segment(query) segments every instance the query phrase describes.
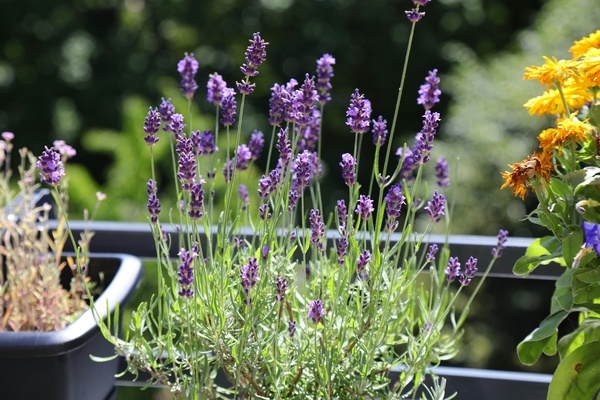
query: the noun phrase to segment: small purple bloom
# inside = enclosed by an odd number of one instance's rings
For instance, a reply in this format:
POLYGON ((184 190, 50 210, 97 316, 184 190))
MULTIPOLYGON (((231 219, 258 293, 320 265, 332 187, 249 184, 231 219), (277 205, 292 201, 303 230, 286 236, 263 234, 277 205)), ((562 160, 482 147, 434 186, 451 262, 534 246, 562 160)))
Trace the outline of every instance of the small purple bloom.
POLYGON ((343 237, 338 241, 337 246, 337 260, 339 265, 343 265, 348 251, 349 243, 345 236, 343 237))
POLYGON ((313 161, 311 153, 306 150, 297 155, 297 156, 293 163, 292 168, 294 172, 292 184, 292 188, 296 190, 300 193, 309 185, 313 177, 313 161))
POLYGON ((58 151, 61 156, 61 159, 64 161, 73 157, 77 154, 76 150, 71 146, 67 144, 64 140, 57 140, 53 141, 53 148, 57 151, 58 151))
POLYGON ((290 337, 293 338, 295 334, 296 330, 296 322, 294 321, 288 321, 288 332, 290 337))
POLYGON ((440 101, 439 96, 441 95, 441 91, 439 88, 440 79, 437 75, 438 70, 433 68, 429 73, 425 80, 424 84, 420 86, 418 100, 417 98, 417 103, 424 106, 423 107, 427 110, 431 109, 434 105, 440 101))
POLYGON ((298 191, 294 189, 290 189, 289 193, 288 194, 288 210, 291 214, 297 205, 297 204, 299 197, 298 191))
POLYGON ((372 120, 373 124, 372 123, 373 144, 380 146, 384 144, 386 140, 388 132, 387 127, 387 121, 380 115, 377 120, 372 120))
POLYGON ((251 155, 252 160, 258 160, 263 150, 265 142, 263 133, 255 129, 251 135, 248 145, 251 155))
POLYGON ((471 257, 470 257, 465 264, 465 268, 464 273, 459 276, 459 282, 464 286, 468 285, 475 276, 476 273, 478 269, 477 268, 477 258, 471 257))
POLYGON ((292 94, 297 83, 296 79, 292 79, 287 85, 283 85, 275 84, 271 89, 271 97, 269 101, 269 123, 273 126, 278 126, 291 115, 292 101, 292 94))
POLYGON ((271 219, 272 215, 270 212, 269 206, 266 202, 265 204, 262 204, 259 208, 259 210, 260 218, 263 220, 271 219))
POLYGON ((192 141, 196 150, 197 148, 196 154, 209 155, 213 154, 219 149, 215 144, 215 140, 214 136, 211 131, 207 131, 199 132, 201 131, 192 132, 192 141))
POLYGON ((416 10, 418 9, 413 9, 405 11, 405 13, 407 17, 411 22, 415 23, 421 20, 425 14, 425 12, 420 12, 416 10))
POLYGON ((150 146, 151 146, 157 143, 159 139, 157 134, 160 129, 161 123, 160 114, 157 108, 150 107, 144 122, 144 132, 147 134, 144 138, 145 142, 150 146))
POLYGON ((207 98, 208 102, 212 103, 219 108, 221 105, 224 93, 227 87, 226 84, 221 75, 215 72, 215 73, 209 75, 209 79, 207 85, 207 98))
POLYGON ((234 170, 234 160, 228 159, 223 164, 222 172, 226 183, 230 183, 233 178, 234 170))
POLYGON ((352 155, 348 153, 344 153, 342 156, 342 160, 339 165, 342 167, 342 176, 346 185, 351 186, 356 183, 356 160, 352 155))
POLYGON ((369 100, 365 99, 363 95, 359 93, 357 88, 351 97, 350 104, 346 113, 347 118, 346 125, 349 126, 353 133, 360 133, 360 134, 368 132, 370 126, 371 104, 369 100))
POLYGON ((449 163, 444 157, 440 157, 437 161, 435 165, 435 173, 438 186, 443 187, 450 187, 449 172, 449 163))
POLYGON ((147 183, 147 189, 148 199, 147 208, 150 215, 150 219, 152 223, 157 223, 159 214, 161 209, 159 200, 157 196, 157 190, 155 180, 149 179, 147 183))
POLYGON ((283 302, 285 298, 285 294, 287 289, 287 281, 285 278, 281 277, 277 277, 276 282, 276 288, 277 294, 276 292, 275 298, 277 302, 283 302))
POLYGON ((356 205, 355 213, 359 215, 365 221, 369 219, 371 215, 374 210, 373 204, 373 200, 367 195, 360 195, 356 205))
POLYGON ((357 272, 359 276, 359 277, 363 278, 364 276, 364 270, 368 264, 371 260, 371 255, 369 251, 368 250, 364 250, 361 254, 360 252, 358 259, 357 257, 357 272))
POLYGON ((249 40, 250 44, 247 48, 245 52, 245 59, 246 63, 242 65, 241 70, 243 74, 247 77, 252 77, 258 75, 257 67, 261 65, 265 61, 266 57, 266 47, 269 43, 265 41, 261 38, 260 33, 253 33, 253 38, 249 40))
POLYGON ((311 235, 310 242, 315 245, 319 251, 324 251, 323 239, 325 232, 325 226, 319 209, 311 209, 309 217, 311 229, 311 235))
POLYGON ((242 143, 237 149, 236 154, 236 168, 239 170, 246 170, 250 161, 252 160, 252 154, 248 146, 242 143))
POLYGON ((183 134, 184 130, 186 126, 184 123, 184 118, 182 114, 176 113, 171 116, 171 122, 167 128, 167 131, 171 132, 176 137, 183 134))
POLYGON ((64 167, 60 153, 52 148, 48 149, 47 147, 39 157, 38 156, 37 167, 40 174, 40 180, 50 185, 58 185, 61 179, 64 175, 64 167))
POLYGON ((235 98, 235 91, 230 88, 225 88, 222 99, 221 106, 221 117, 220 122, 225 126, 231 126, 235 121, 236 112, 237 104, 235 98))
POLYGON ((414 152, 409 148, 401 147, 397 149, 396 154, 402 164, 400 174, 401 178, 410 181, 413 179, 413 174, 417 166, 415 162, 414 152))
POLYGON ((308 318, 312 320, 315 324, 318 324, 322 319, 324 315, 323 303, 322 300, 318 299, 310 302, 309 305, 308 318))
POLYGON ((242 288, 246 296, 244 300, 245 304, 250 304, 250 290, 255 286, 259 279, 258 274, 258 259, 251 257, 246 264, 242 265, 240 272, 240 276, 242 288))
POLYGON ((431 219, 434 223, 438 222, 443 214, 445 216, 444 211, 446 200, 444 196, 436 191, 435 190, 432 199, 427 204, 425 208, 428 212, 431 219))
MULTIPOLYGON (((498 242, 496 247, 492 248, 491 252, 494 258, 498 258, 501 257, 503 248, 506 248, 506 244, 508 237, 508 231, 500 229, 497 235, 498 242)), ((585 226, 584 229, 585 231, 585 226)))
POLYGON ((430 153, 433 147, 433 143, 440 118, 440 114, 436 112, 431 112, 430 110, 426 110, 423 119, 423 126, 421 131, 415 136, 415 144, 413 148, 413 155, 416 163, 426 164, 430 158, 430 153))
POLYGON ((197 254, 193 252, 190 252, 182 248, 178 254, 181 260, 181 264, 179 265, 177 274, 178 278, 178 281, 181 286, 181 290, 178 292, 179 296, 188 298, 192 296, 194 292, 191 288, 194 280, 194 272, 192 263, 194 258, 197 254))
POLYGON ((436 243, 430 245, 428 251, 426 255, 426 262, 432 262, 432 264, 435 260, 435 257, 439 249, 436 243))
POLYGON ((446 277, 448 281, 449 282, 453 282, 459 275, 460 271, 460 267, 461 265, 457 257, 450 257, 447 266, 445 270, 446 277))
POLYGON ((190 205, 189 203, 190 208, 187 214, 193 219, 200 219, 203 215, 203 208, 204 194, 202 186, 200 183, 192 183, 190 187, 190 205))
POLYGON ((255 87, 255 83, 245 82, 236 82, 236 86, 239 92, 240 93, 244 95, 249 95, 254 92, 255 87))
POLYGON ((344 200, 342 199, 341 199, 337 201, 336 209, 338 218, 338 223, 339 231, 343 238, 347 235, 346 227, 348 217, 347 212, 347 207, 344 200))
POLYGON ((316 87, 319 93, 318 98, 319 102, 324 105, 331 100, 330 91, 332 87, 330 80, 334 76, 333 71, 333 66, 336 62, 335 58, 329 54, 325 53, 322 57, 317 60, 317 71, 316 69, 317 78, 316 87))
POLYGON ((265 245, 262 247, 261 254, 263 260, 267 260, 267 257, 268 259, 270 249, 268 245, 265 245))
POLYGON ((296 128, 299 133, 299 137, 297 148, 301 151, 307 150, 311 152, 315 152, 316 150, 320 135, 321 113, 318 109, 314 108, 310 117, 308 124, 302 127, 298 126, 296 128))
POLYGON ((287 138, 288 131, 286 127, 285 129, 281 129, 277 136, 278 138, 276 144, 276 148, 279 152, 280 155, 279 158, 282 168, 285 171, 290 160, 292 156, 291 141, 287 138))
POLYGON ((184 96, 190 101, 198 87, 197 83, 195 82, 194 78, 198 70, 199 65, 193 54, 185 53, 184 57, 178 64, 178 72, 181 74, 182 78, 180 85, 181 90, 184 96))
POLYGON ((301 127, 308 125, 312 118, 312 113, 315 108, 314 104, 318 98, 317 92, 315 86, 314 77, 310 77, 309 74, 305 74, 305 79, 299 90, 293 91, 292 102, 292 114, 295 123, 301 127))
POLYGON ((405 200, 405 196, 403 194, 402 185, 398 184, 394 184, 389 188, 388 192, 385 197, 386 206, 386 210, 388 217, 394 219, 399 217, 401 213, 401 207, 406 204, 405 200))
POLYGON ((163 97, 159 106, 159 111, 163 124, 165 132, 170 132, 170 126, 172 122, 172 117, 175 112, 174 104, 173 106, 170 98, 165 100, 163 97))
POLYGON ((246 185, 240 184, 238 188, 238 192, 242 205, 241 210, 244 211, 247 209, 249 202, 249 194, 248 189, 246 185))
POLYGON ((600 255, 600 224, 597 224, 586 221, 582 221, 582 226, 585 236, 585 246, 593 248, 596 253, 600 255))

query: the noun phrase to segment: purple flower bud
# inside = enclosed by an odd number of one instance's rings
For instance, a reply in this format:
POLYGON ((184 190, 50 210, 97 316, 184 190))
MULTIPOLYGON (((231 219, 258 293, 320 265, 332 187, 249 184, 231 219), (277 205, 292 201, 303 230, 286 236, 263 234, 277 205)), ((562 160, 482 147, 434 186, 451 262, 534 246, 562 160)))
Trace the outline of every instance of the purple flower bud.
POLYGON ((288 210, 291 214, 292 213, 297 205, 298 199, 299 199, 299 195, 297 190, 291 189, 288 194, 288 210))
POLYGON ((250 304, 250 290, 255 286, 259 279, 258 274, 258 259, 251 257, 246 264, 242 265, 240 272, 240 276, 242 288, 246 296, 244 300, 246 304, 250 304))
POLYGON ((278 138, 276 144, 276 148, 279 152, 280 156, 279 157, 280 162, 283 170, 285 170, 292 156, 291 143, 287 137, 288 131, 286 127, 285 129, 281 129, 277 136, 278 138))
POLYGON ((364 270, 371 259, 371 255, 369 251, 368 250, 364 250, 359 256, 357 259, 357 272, 359 276, 359 277, 363 278, 364 276, 364 270))
POLYGON ((246 50, 245 55, 245 59, 246 63, 242 65, 241 70, 243 74, 247 77, 252 77, 258 75, 257 67, 261 65, 265 61, 266 57, 266 47, 269 43, 265 41, 261 38, 260 33, 254 33, 249 45, 246 50))
POLYGON ((184 123, 184 116, 178 113, 176 113, 171 116, 171 122, 167 128, 169 132, 174 133, 172 134, 176 137, 183 134, 184 130, 186 126, 184 123))
MULTIPOLYGON (((501 257, 503 248, 506 248, 506 244, 508 237, 508 231, 500 229, 497 236, 498 241, 496 247, 491 250, 492 254, 494 258, 498 258, 501 257)), ((586 233, 586 237, 587 237, 587 233, 585 230, 585 225, 584 227, 584 232, 586 233)))
POLYGON ((159 214, 161 209, 159 200, 156 193, 157 193, 156 182, 150 178, 147 183, 147 187, 148 199, 147 208, 150 215, 150 219, 152 223, 157 223, 159 214))
POLYGON ((334 76, 333 71, 333 66, 336 62, 335 58, 329 54, 325 53, 322 57, 317 60, 317 71, 316 69, 317 78, 316 87, 319 93, 318 98, 319 102, 324 105, 331 100, 330 91, 332 87, 330 80, 334 76))
POLYGON ((306 150, 299 154, 298 154, 292 166, 294 174, 293 175, 292 188, 296 190, 300 193, 309 185, 313 177, 313 163, 312 154, 306 150))
POLYGON ((290 337, 293 338, 295 334, 296 330, 296 322, 294 321, 288 321, 288 332, 290 337))
POLYGON ((419 96, 416 102, 421 105, 427 110, 431 109, 434 105, 440 101, 439 96, 441 95, 441 91, 439 88, 440 79, 437 75, 438 69, 434 69, 429 71, 429 75, 426 77, 425 82, 420 88, 418 92, 419 96))
POLYGON ((234 160, 228 159, 223 164, 223 168, 222 170, 224 178, 226 183, 230 183, 233 178, 234 170, 234 160))
POLYGON ((200 219, 203 215, 203 208, 204 194, 202 186, 200 183, 192 183, 190 189, 190 205, 189 203, 190 208, 187 214, 193 219, 200 219))
POLYGON ((266 260, 268 257, 270 249, 268 245, 264 245, 262 249, 261 254, 263 260, 266 260))
POLYGON ((241 171, 247 169, 248 165, 252 158, 252 154, 248 146, 242 143, 237 149, 236 154, 236 168, 241 171))
POLYGON ((272 215, 270 212, 269 206, 266 202, 265 204, 262 204, 259 208, 259 210, 260 218, 263 220, 271 219, 272 215))
POLYGON ((372 120, 373 123, 372 127, 373 141, 374 144, 380 146, 384 144, 386 140, 388 132, 387 127, 387 121, 380 115, 377 120, 372 120))
POLYGON ((347 118, 346 125, 350 127, 350 130, 354 133, 360 133, 360 134, 368 132, 370 126, 371 104, 369 100, 365 99, 363 95, 359 93, 357 88, 353 94, 352 94, 349 107, 346 114, 347 118))
POLYGON ((177 293, 182 297, 188 298, 192 296, 194 292, 191 287, 193 283, 194 279, 194 272, 192 263, 194 258, 198 254, 192 253, 182 248, 178 254, 181 260, 181 264, 179 265, 177 274, 178 278, 178 281, 181 286, 181 290, 177 293))
POLYGON ((259 131, 255 130, 251 135, 248 145, 251 155, 252 160, 258 160, 263 150, 265 142, 263 133, 259 131))
POLYGON ((401 212, 401 207, 405 204, 405 197, 403 193, 402 185, 398 184, 394 184, 389 188, 388 192, 385 197, 386 207, 386 211, 389 219, 395 219, 399 217, 401 212))
POLYGON ((427 204, 425 208, 428 212, 431 219, 434 223, 439 221, 444 214, 445 216, 444 211, 446 200, 444 196, 436 191, 435 191, 432 198, 427 204))
POLYGON ((310 302, 309 305, 308 318, 312 320, 315 324, 318 324, 322 319, 324 315, 323 303, 322 300, 318 299, 310 302))
POLYGON ((449 166, 448 161, 442 157, 437 160, 435 167, 435 173, 438 186, 443 187, 450 187, 449 170, 449 166))
POLYGON ((163 124, 165 132, 170 132, 170 126, 172 122, 172 117, 175 112, 175 109, 172 103, 170 98, 165 100, 163 97, 159 106, 159 112, 162 119, 163 124))
POLYGON ((344 237, 348 234, 347 233, 346 226, 348 217, 347 212, 347 208, 344 200, 342 199, 341 199, 337 201, 336 209, 338 217, 338 226, 339 231, 343 238, 344 237))
POLYGON ((199 65, 193 54, 185 53, 184 57, 178 64, 178 72, 181 74, 182 78, 180 85, 181 90, 184 96, 190 100, 191 100, 194 94, 198 87, 197 83, 195 82, 194 78, 198 70, 199 65))
POLYGON ((305 79, 299 90, 293 91, 292 102, 292 112, 293 122, 297 124, 298 126, 303 127, 309 124, 312 119, 312 113, 315 108, 314 104, 318 98, 317 92, 315 87, 314 78, 306 74, 305 79))
POLYGON ((346 185, 351 186, 356 183, 356 172, 355 174, 356 166, 356 161, 354 157, 348 153, 342 154, 342 160, 339 165, 342 167, 342 176, 346 185))
POLYGON ((339 265, 343 265, 346 257, 349 245, 349 243, 345 236, 343 237, 338 241, 337 246, 337 260, 339 265))
POLYGON ((287 289, 287 281, 285 278, 281 277, 277 277, 276 282, 276 288, 277 292, 275 296, 276 301, 279 302, 283 302, 285 298, 285 294, 287 289))
POLYGON ((417 9, 406 10, 405 13, 406 15, 409 20, 410 21, 414 23, 420 21, 425 14, 425 12, 421 12, 417 11, 417 9))
POLYGON ((220 122, 225 126, 231 126, 235 122, 236 110, 237 104, 235 98, 235 91, 230 88, 226 88, 223 93, 221 105, 221 117, 220 122))
POLYGON ((459 282, 464 286, 468 285, 475 276, 476 273, 478 269, 477 268, 477 258, 471 257, 470 257, 465 264, 465 268, 464 273, 459 276, 459 282))
POLYGON ((219 108, 221 105, 224 93, 227 87, 226 84, 221 75, 215 72, 215 73, 209 75, 209 79, 207 85, 207 98, 208 102, 212 103, 219 108))
POLYGON ((325 232, 325 228, 321 214, 319 209, 311 209, 309 217, 311 229, 311 237, 310 242, 315 245, 319 251, 324 251, 323 239, 325 232))
POLYGON ((240 184, 238 188, 238 192, 242 205, 241 210, 244 211, 248 208, 249 200, 249 194, 248 189, 246 185, 240 184))
POLYGON ((457 257, 450 257, 447 266, 445 270, 446 277, 448 281, 449 282, 453 282, 459 275, 460 271, 460 267, 461 265, 457 257))
POLYGON ((64 175, 64 166, 59 152, 52 148, 48 149, 47 147, 39 157, 38 156, 37 166, 40 176, 40 180, 50 185, 58 185, 61 179, 64 175))
POLYGON ((144 138, 145 142, 150 146, 152 146, 157 143, 159 139, 157 135, 161 125, 160 114, 157 108, 150 107, 147 115, 144 122, 144 132, 147 134, 144 138))
POLYGON ((360 195, 356 205, 355 213, 359 215, 364 221, 368 220, 374 210, 373 204, 373 200, 367 195, 360 195))
POLYGON ((431 244, 426 255, 426 262, 431 262, 432 264, 435 260, 435 257, 439 249, 437 245, 438 244, 431 244))
POLYGON ((429 155, 433 147, 433 143, 436 132, 440 118, 440 114, 436 112, 431 112, 430 110, 426 110, 423 119, 423 128, 416 136, 415 141, 415 145, 413 149, 413 152, 415 163, 420 163, 424 164, 428 162, 430 158, 429 155))
POLYGON ((76 150, 65 142, 64 140, 56 140, 54 141, 53 142, 53 148, 57 151, 58 151, 61 156, 61 159, 64 161, 73 157, 77 154, 76 150))

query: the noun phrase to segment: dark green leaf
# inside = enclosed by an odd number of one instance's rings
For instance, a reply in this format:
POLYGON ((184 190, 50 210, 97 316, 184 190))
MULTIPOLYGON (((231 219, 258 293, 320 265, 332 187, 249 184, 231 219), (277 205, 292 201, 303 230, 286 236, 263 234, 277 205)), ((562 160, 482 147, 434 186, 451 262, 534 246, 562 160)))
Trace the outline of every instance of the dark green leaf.
POLYGON ((561 310, 544 319, 538 328, 531 332, 517 347, 518 356, 521 362, 526 365, 532 365, 537 361, 543 352, 549 353, 552 349, 556 350, 557 331, 559 324, 567 317, 568 312, 561 310))

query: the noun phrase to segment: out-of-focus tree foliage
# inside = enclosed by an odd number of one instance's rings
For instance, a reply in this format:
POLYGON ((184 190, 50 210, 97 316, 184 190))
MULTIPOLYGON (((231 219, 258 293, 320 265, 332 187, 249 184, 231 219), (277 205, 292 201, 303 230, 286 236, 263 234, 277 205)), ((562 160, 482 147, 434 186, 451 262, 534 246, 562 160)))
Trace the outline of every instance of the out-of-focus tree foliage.
MULTIPOLYGON (((133 149, 125 136, 141 137, 141 119, 137 130, 131 115, 125 115, 130 95, 145 98, 148 104, 157 104, 166 89, 160 80, 166 76, 177 82, 176 64, 185 51, 194 52, 200 63, 198 105, 200 112, 212 119, 213 109, 203 100, 205 83, 209 73, 219 71, 231 86, 242 77, 239 68, 248 39, 258 30, 269 43, 268 58, 257 79, 257 90, 250 98, 250 112, 266 113, 270 88, 274 82, 284 83, 293 77, 301 81, 305 72, 314 73, 315 60, 327 51, 336 57, 333 98, 324 116, 324 149, 333 151, 325 154, 331 186, 331 197, 345 192, 337 176, 339 153, 351 150, 353 139, 344 125, 344 114, 351 92, 357 87, 372 101, 375 117, 380 114, 391 122, 409 26, 403 12, 413 4, 407 0, 302 0, 253 0, 188 1, 126 0, 24 1, 0 0, 0 130, 15 131, 17 145, 27 145, 37 152, 56 138, 63 138, 78 148, 79 154, 75 162, 85 165, 102 189, 113 187, 107 181, 116 179, 114 165, 127 169, 141 169, 137 163, 122 156, 133 149), (92 131, 119 132, 107 136, 104 152, 99 152, 82 133, 92 131)), ((483 60, 514 46, 513 33, 529 24, 542 1, 438 0, 426 6, 427 15, 418 25, 398 130, 403 140, 410 140, 420 128, 422 110, 415 103, 416 91, 430 68, 437 68, 445 75, 456 60, 448 41, 460 43, 483 60)), ((137 189, 129 185, 130 192, 108 193, 122 200, 144 193, 144 180, 137 189)), ((445 117, 449 99, 446 95, 436 109, 445 117)), ((270 134, 265 118, 256 117, 257 127, 270 134)), ((368 181, 368 170, 363 167, 361 180, 368 181)), ((73 196, 74 203, 81 202, 80 193, 73 196)), ((92 181, 81 187, 98 187, 92 181)), ((245 134, 251 131, 249 124, 244 127, 245 134)), ((114 218, 114 214, 99 215, 114 218)))

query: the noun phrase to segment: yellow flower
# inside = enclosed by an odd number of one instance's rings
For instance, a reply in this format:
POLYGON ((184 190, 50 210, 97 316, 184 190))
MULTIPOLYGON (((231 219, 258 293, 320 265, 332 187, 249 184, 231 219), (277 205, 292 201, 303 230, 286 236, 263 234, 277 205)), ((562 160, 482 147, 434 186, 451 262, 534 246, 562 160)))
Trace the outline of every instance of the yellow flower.
POLYGON ((577 59, 584 55, 589 49, 594 48, 600 48, 600 30, 593 33, 586 37, 585 37, 578 41, 575 41, 573 46, 569 50, 573 55, 573 59, 577 59))
MULTIPOLYGON (((529 114, 541 116, 546 114, 553 115, 562 115, 567 114, 559 92, 557 89, 551 89, 546 91, 540 96, 528 100, 523 106, 528 109, 529 114)), ((593 94, 589 91, 587 86, 576 84, 571 85, 567 81, 563 90, 564 97, 570 110, 579 109, 593 99, 593 94)))
POLYGON ((584 79, 589 86, 600 86, 600 49, 596 48, 592 48, 587 51, 584 55, 580 63, 580 67, 579 68, 584 79))
POLYGON ((553 84, 558 83, 562 86, 567 79, 577 77, 577 69, 578 63, 573 60, 558 60, 554 57, 551 59, 545 56, 544 55, 545 64, 541 66, 526 67, 525 70, 524 79, 533 80, 538 80, 541 85, 547 85, 549 89, 553 84))
POLYGON ((572 141, 578 143, 582 143, 588 138, 587 134, 591 131, 591 127, 585 121, 581 121, 576 118, 577 113, 573 113, 567 118, 558 118, 556 122, 557 126, 556 128, 547 129, 541 132, 538 138, 540 145, 544 153, 552 154, 554 149, 558 150, 559 154, 562 154, 562 149, 567 142, 572 141))
POLYGON ((550 172, 553 166, 551 159, 552 155, 544 152, 540 154, 534 152, 533 156, 529 156, 521 162, 514 164, 508 164, 512 171, 506 171, 502 173, 502 177, 506 180, 501 189, 512 186, 513 194, 523 200, 530 186, 529 181, 534 178, 543 179, 548 182, 550 178, 550 172))

